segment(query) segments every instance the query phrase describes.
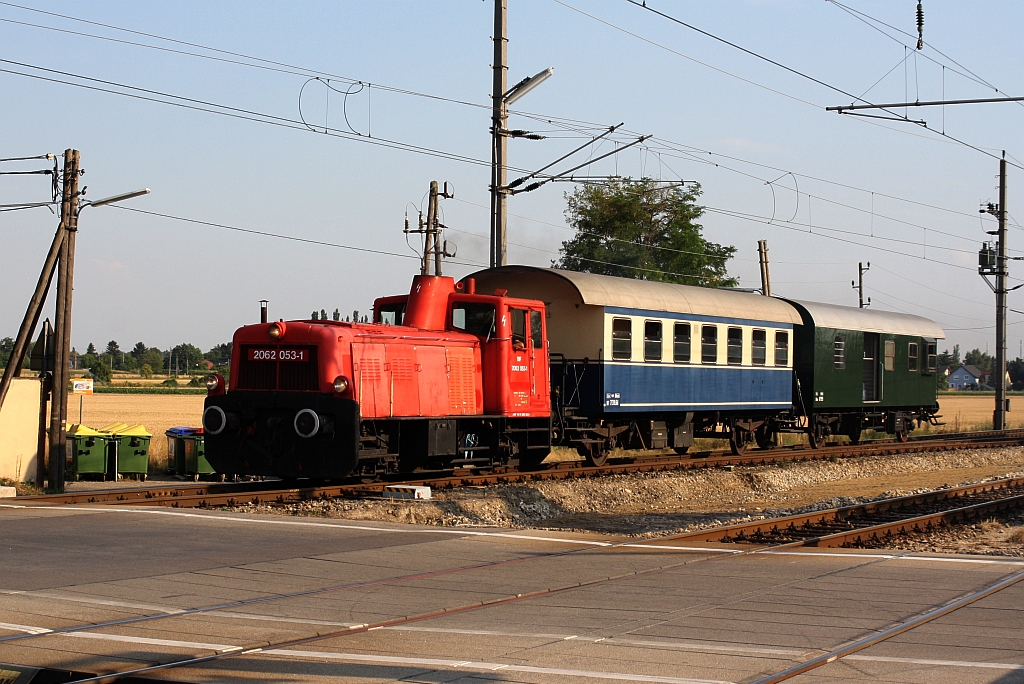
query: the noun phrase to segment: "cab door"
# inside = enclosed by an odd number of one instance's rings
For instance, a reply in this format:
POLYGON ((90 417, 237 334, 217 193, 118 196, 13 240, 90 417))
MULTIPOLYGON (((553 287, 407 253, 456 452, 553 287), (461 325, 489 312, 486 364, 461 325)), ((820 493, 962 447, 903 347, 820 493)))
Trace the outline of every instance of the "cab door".
POLYGON ((533 362, 528 331, 529 309, 508 307, 511 349, 508 358, 509 410, 512 414, 529 412, 534 389, 533 362))

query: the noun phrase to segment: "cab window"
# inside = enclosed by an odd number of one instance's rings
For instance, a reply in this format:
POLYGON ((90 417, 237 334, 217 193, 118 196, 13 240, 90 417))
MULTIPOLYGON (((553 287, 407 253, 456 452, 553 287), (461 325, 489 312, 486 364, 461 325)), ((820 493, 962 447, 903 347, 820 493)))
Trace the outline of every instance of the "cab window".
POLYGON ((526 311, 519 309, 510 309, 511 325, 511 334, 513 349, 526 349, 526 311))
POLYGON ((530 312, 530 329, 532 341, 532 345, 534 349, 543 349, 543 338, 542 315, 542 311, 532 310, 530 312))
POLYGON ((494 305, 481 303, 459 302, 454 305, 452 311, 452 328, 491 339, 496 335, 496 310, 494 305))
POLYGON ((406 303, 384 305, 376 312, 377 316, 377 322, 389 325, 401 325, 404 320, 405 311, 406 307, 406 303))

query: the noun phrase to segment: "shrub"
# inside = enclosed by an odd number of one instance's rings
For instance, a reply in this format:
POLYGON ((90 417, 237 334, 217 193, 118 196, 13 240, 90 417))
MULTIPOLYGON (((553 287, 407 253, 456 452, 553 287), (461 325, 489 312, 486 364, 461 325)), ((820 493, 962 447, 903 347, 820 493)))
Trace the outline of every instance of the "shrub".
POLYGON ((90 369, 91 374, 93 378, 103 383, 109 384, 112 377, 112 369, 105 363, 101 360, 97 360, 90 369))
POLYGON ((188 387, 205 387, 204 379, 198 376, 193 376, 188 383, 188 387))
POLYGON ((153 371, 152 367, 148 364, 143 364, 140 369, 139 372, 141 378, 151 378, 153 375, 153 371))
POLYGON ((172 378, 168 378, 161 383, 162 386, 173 387, 177 387, 178 383, 175 378, 171 377, 172 378))

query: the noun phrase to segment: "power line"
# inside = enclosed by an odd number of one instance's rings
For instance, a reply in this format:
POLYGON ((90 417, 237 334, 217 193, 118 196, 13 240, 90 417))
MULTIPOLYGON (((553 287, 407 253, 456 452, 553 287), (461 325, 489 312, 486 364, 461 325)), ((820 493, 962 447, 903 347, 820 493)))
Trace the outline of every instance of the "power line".
MULTIPOLYGON (((715 35, 647 5, 645 1, 625 0, 629 3, 670 21, 676 23, 743 52, 817 84, 858 101, 868 104, 872 103, 842 89, 755 52, 715 35)), ((980 147, 945 133, 929 128, 926 122, 921 122, 920 125, 934 134, 944 137, 996 159, 1001 157, 980 147)), ((892 115, 896 120, 915 123, 906 116, 882 107, 882 110, 892 115)), ((1024 170, 1024 166, 1013 165, 1024 170)), ((562 0, 554 0, 560 4, 562 0)))
MULTIPOLYGON (((421 257, 414 255, 329 242, 300 237, 245 228, 151 211, 118 205, 110 205, 117 209, 200 225, 244 233, 303 243, 361 252, 402 258, 419 260, 421 257)), ((464 261, 452 261, 452 263, 471 266, 487 266, 480 262, 464 261)))

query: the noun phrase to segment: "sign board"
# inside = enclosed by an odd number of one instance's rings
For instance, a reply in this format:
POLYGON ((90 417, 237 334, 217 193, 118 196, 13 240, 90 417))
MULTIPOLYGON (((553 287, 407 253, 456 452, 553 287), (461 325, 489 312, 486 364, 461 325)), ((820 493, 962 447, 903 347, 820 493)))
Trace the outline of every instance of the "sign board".
POLYGON ((93 379, 72 379, 72 394, 78 395, 93 394, 93 386, 94 382, 93 379))

